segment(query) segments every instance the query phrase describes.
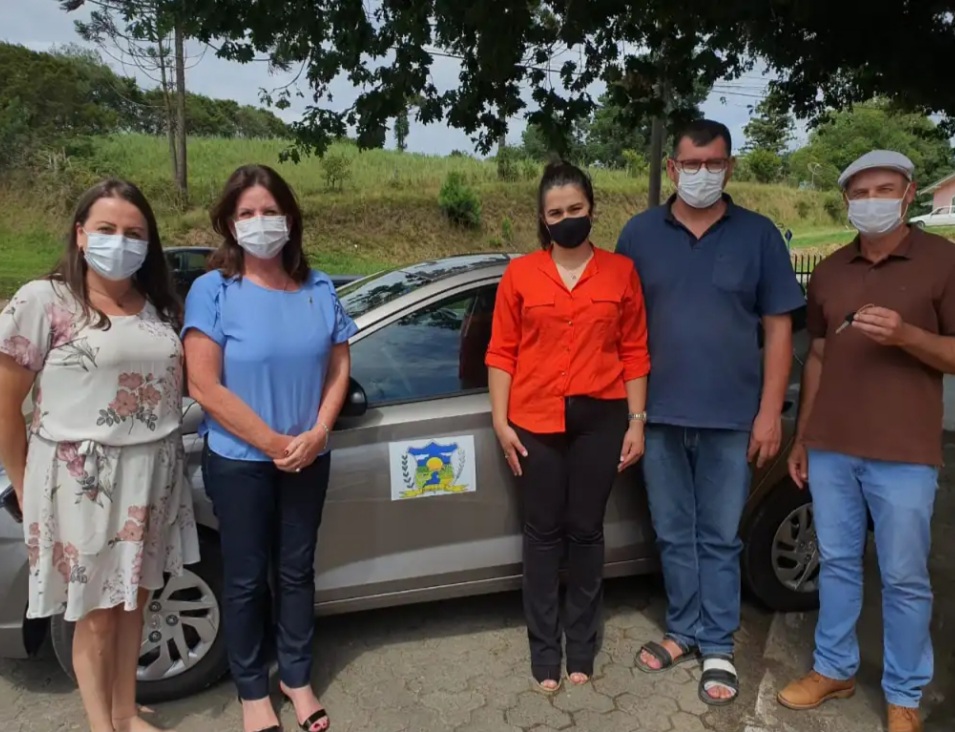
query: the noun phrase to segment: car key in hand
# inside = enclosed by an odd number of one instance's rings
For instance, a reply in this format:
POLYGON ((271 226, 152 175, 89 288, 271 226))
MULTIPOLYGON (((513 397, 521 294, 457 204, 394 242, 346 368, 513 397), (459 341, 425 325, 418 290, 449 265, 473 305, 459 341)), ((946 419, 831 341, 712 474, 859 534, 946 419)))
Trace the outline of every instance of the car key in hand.
POLYGON ((876 307, 872 304, 866 304, 858 309, 847 314, 844 320, 835 331, 837 335, 850 326, 856 316, 868 308, 876 307))

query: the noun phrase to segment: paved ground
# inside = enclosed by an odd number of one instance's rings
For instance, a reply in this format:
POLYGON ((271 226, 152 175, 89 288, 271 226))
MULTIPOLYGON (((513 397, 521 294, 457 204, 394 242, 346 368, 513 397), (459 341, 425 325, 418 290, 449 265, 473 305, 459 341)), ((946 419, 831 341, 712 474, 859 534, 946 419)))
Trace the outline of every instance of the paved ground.
MULTIPOLYGON (((816 712, 795 713, 779 708, 772 699, 778 686, 810 665, 814 615, 773 616, 748 602, 738 640, 738 661, 744 686, 739 703, 722 710, 709 709, 697 699, 698 670, 679 669, 662 676, 648 676, 630 667, 640 643, 658 635, 664 608, 659 578, 622 579, 608 584, 606 632, 592 685, 564 690, 551 699, 531 691, 519 595, 513 594, 388 610, 319 620, 317 646, 320 660, 315 680, 339 732, 652 732, 872 732, 881 728, 879 592, 874 552, 869 553, 866 607, 860 630, 863 652, 860 694, 816 712)), ((937 676, 925 700, 932 732, 951 732, 955 727, 955 554, 955 468, 949 467, 937 503, 933 568, 937 596, 935 629, 937 676)), ((85 731, 79 698, 50 656, 29 662, 0 662, 0 707, 4 712, 3 732, 85 731)), ((184 732, 241 732, 241 724, 231 685, 225 682, 201 695, 157 708, 156 721, 184 732)), ((946 454, 950 464, 955 463, 955 434, 946 454)), ((295 729, 290 708, 282 710, 288 729, 295 729)))
MULTIPOLYGON (((866 604, 860 627, 863 660, 857 697, 814 712, 796 713, 778 707, 773 700, 778 686, 810 666, 814 614, 774 616, 747 602, 736 655, 744 686, 738 704, 716 711, 697 699, 698 670, 679 669, 663 676, 648 676, 630 667, 641 642, 658 636, 664 608, 661 581, 655 577, 621 580, 608 583, 606 632, 592 685, 564 690, 550 699, 531 690, 519 595, 511 594, 322 619, 318 624, 316 684, 339 732, 645 732, 871 732, 882 729, 880 596, 875 552, 870 549, 867 564, 866 604)), ((955 732, 955 526, 955 433, 947 435, 946 467, 936 507, 932 567, 936 596, 935 620, 936 678, 925 697, 929 732, 955 732)), ((49 653, 30 662, 0 661, 0 709, 3 713, 2 732, 85 731, 79 697, 49 653)), ((157 708, 156 722, 187 732, 241 732, 241 720, 231 685, 227 681, 201 695, 157 708)), ((955 430, 955 380, 946 379, 946 427, 955 430)), ((287 729, 295 729, 290 708, 282 710, 287 729)))

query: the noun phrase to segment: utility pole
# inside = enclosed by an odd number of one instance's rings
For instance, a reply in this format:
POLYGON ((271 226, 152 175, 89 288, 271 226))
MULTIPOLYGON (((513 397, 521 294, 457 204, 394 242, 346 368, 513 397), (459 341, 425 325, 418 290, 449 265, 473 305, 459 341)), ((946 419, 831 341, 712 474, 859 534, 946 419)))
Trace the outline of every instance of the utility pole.
POLYGON ((651 128, 648 198, 648 209, 660 205, 662 190, 662 168, 661 163, 663 155, 663 149, 665 133, 665 119, 662 115, 658 115, 653 118, 651 128))
MULTIPOLYGON (((669 87, 668 83, 665 79, 657 83, 657 92, 661 105, 661 111, 652 119, 651 126, 648 197, 648 209, 660 205, 662 193, 662 164, 664 152, 664 143, 666 135, 666 120, 670 110, 669 87)), ((657 56, 658 70, 665 70, 665 63, 657 56)))
POLYGON ((177 18, 174 30, 174 41, 176 96, 176 126, 178 134, 176 153, 176 164, 177 186, 180 198, 180 205, 185 208, 188 202, 187 147, 185 66, 184 36, 181 25, 181 21, 177 18))

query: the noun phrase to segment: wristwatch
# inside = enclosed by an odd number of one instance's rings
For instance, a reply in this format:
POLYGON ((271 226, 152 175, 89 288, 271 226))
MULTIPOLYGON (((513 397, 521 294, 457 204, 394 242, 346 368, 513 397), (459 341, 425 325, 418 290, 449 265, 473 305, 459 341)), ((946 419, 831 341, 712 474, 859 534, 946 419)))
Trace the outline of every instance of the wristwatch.
POLYGON ((628 421, 630 422, 637 421, 641 422, 646 423, 647 419, 647 411, 636 413, 628 413, 628 421))

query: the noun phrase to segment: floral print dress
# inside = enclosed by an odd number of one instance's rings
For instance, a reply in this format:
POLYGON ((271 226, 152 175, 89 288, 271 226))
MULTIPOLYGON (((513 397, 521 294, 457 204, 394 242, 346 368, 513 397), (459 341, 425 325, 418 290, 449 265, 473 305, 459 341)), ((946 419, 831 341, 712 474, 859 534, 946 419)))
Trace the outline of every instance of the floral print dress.
POLYGON ((164 573, 180 574, 183 566, 198 561, 198 540, 180 433, 183 377, 182 346, 172 326, 163 322, 151 303, 134 316, 111 316, 109 329, 96 328, 86 320, 78 303, 61 283, 41 279, 24 285, 0 314, 0 351, 36 373, 24 487, 23 514, 30 569, 28 618, 38 618, 62 613, 73 622, 93 610, 122 606, 127 610, 137 609, 137 589, 159 590, 164 584, 164 573))

